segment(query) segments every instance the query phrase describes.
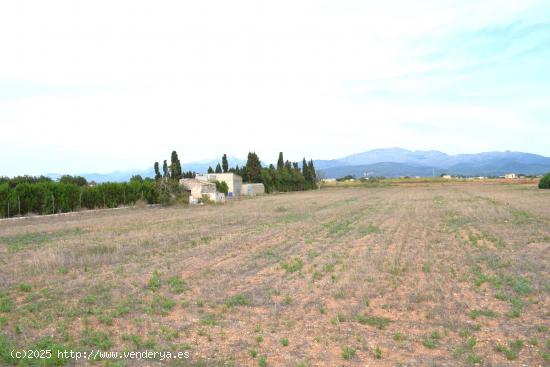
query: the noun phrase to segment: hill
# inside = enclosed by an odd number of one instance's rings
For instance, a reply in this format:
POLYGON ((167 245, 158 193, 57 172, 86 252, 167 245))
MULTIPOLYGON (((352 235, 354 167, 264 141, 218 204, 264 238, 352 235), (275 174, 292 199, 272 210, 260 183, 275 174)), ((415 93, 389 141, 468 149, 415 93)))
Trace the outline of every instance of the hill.
POLYGON ((498 176, 513 172, 532 175, 543 174, 550 171, 550 158, 529 153, 507 151, 503 152, 487 152, 483 153, 451 155, 438 151, 431 150, 427 151, 412 151, 401 148, 390 148, 388 149, 378 149, 355 154, 334 160, 321 160, 315 161, 316 167, 321 170, 325 177, 341 177, 347 175, 362 176, 367 172, 372 176, 398 177, 403 176, 429 176, 445 173, 454 175, 477 176, 498 176))

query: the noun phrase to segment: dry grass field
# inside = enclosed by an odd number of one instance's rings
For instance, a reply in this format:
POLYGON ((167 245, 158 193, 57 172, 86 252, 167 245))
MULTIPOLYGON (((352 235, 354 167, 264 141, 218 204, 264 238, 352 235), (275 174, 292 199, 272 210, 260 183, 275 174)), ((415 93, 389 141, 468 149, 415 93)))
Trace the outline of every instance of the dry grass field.
MULTIPOLYGON (((365 188, 336 188, 245 199, 220 206, 155 208, 137 208, 0 221, 0 349, 35 347, 55 343, 60 347, 77 349, 190 351, 191 358, 186 361, 109 361, 81 362, 77 365, 288 366, 444 366, 467 365, 500 366, 542 366, 550 364, 550 193, 531 185, 427 183, 414 185, 365 188)), ((9 357, 0 355, 0 363, 9 364, 9 357)))

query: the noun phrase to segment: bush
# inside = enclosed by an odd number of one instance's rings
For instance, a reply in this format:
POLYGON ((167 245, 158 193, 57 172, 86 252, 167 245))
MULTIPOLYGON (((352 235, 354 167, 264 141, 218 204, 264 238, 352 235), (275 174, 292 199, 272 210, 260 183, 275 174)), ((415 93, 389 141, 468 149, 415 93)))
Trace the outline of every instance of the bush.
POLYGON ((550 172, 540 179, 538 187, 541 189, 550 189, 550 172))
POLYGON ((218 192, 223 193, 226 195, 228 194, 228 186, 226 182, 224 181, 215 181, 216 189, 218 192))

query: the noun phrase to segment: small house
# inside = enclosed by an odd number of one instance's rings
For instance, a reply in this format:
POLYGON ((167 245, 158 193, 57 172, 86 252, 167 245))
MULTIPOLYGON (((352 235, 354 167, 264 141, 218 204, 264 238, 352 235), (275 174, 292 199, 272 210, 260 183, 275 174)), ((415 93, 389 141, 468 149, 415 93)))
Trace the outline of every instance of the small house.
POLYGON ((200 174, 196 175, 195 179, 200 181, 213 183, 217 181, 224 182, 228 185, 228 190, 227 197, 238 197, 241 193, 242 177, 234 173, 229 172, 227 173, 220 173, 204 174, 200 174))
POLYGON ((225 196, 222 194, 217 192, 215 183, 212 183, 190 178, 184 178, 179 180, 179 183, 185 187, 189 191, 190 195, 189 199, 189 203, 194 204, 198 203, 205 198, 214 202, 221 202, 225 201, 225 196))

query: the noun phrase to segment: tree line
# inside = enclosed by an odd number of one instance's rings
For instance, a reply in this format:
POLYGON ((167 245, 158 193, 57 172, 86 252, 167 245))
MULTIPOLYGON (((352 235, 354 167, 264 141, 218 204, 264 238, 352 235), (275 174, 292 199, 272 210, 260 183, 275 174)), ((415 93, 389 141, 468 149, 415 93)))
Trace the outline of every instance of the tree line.
POLYGON ((238 174, 243 178, 243 182, 254 183, 263 183, 267 192, 281 192, 296 191, 312 189, 317 187, 317 174, 312 160, 307 161, 303 159, 300 168, 300 163, 285 160, 282 152, 280 152, 278 158, 276 167, 272 164, 264 168, 256 152, 249 152, 245 166, 241 167, 237 165, 234 167, 229 167, 226 153, 222 157, 222 162, 217 164, 216 168, 208 167, 208 173, 221 173, 232 172, 238 174))
MULTIPOLYGON (((170 162, 163 160, 162 171, 158 161, 154 163, 155 178, 143 178, 138 175, 134 176, 127 182, 110 182, 100 183, 88 182, 84 177, 78 176, 64 175, 55 181, 45 176, 34 176, 0 177, 0 217, 10 217, 24 215, 29 213, 40 214, 63 213, 83 209, 114 208, 123 205, 133 205, 140 200, 149 204, 167 204, 179 201, 186 202, 187 191, 177 182, 182 178, 193 178, 197 173, 190 171, 185 172, 176 151, 172 151, 170 162)), ((277 164, 263 167, 259 158, 255 152, 249 152, 246 163, 243 167, 229 167, 227 155, 223 155, 221 161, 214 171, 211 167, 208 172, 232 172, 242 176, 243 182, 256 183, 263 183, 267 192, 281 192, 312 189, 316 187, 317 176, 312 160, 307 161, 303 159, 301 166, 298 162, 291 162, 283 159, 283 152, 279 153, 277 164)), ((224 182, 216 182, 218 191, 227 193, 228 189, 224 182)))
POLYGON ((135 176, 128 182, 109 182, 97 184, 93 183, 89 184, 84 177, 67 175, 60 177, 59 181, 54 181, 47 177, 20 176, 12 178, 0 177, 0 217, 11 217, 30 213, 39 214, 50 214, 76 211, 82 209, 113 208, 123 205, 133 205, 139 200, 152 204, 159 203, 160 195, 155 181, 150 179, 144 179, 139 176, 135 176))

